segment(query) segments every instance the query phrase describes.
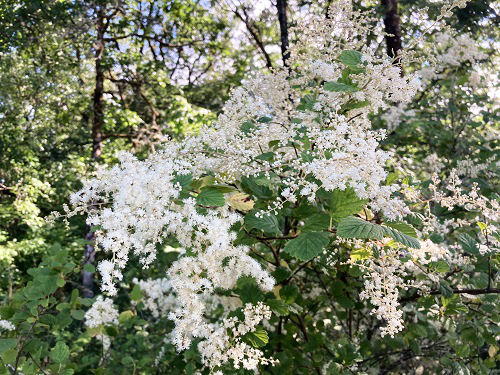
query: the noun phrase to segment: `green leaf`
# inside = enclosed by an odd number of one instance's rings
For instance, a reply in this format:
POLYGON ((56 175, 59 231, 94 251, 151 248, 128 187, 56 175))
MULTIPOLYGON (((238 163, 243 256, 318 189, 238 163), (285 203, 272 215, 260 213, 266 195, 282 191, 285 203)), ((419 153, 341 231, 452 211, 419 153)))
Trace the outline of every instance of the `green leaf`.
POLYGON ((16 339, 0 339, 0 354, 15 347, 16 347, 18 340, 16 339))
POLYGON ((325 229, 328 229, 330 224, 330 216, 327 214, 323 213, 319 213, 310 217, 305 221, 304 225, 301 229, 302 232, 319 232, 325 229))
POLYGON ((458 239, 459 243, 462 247, 464 251, 468 253, 473 255, 477 255, 479 253, 476 240, 468 234, 464 233, 458 239))
POLYGON ((129 320, 133 317, 134 317, 134 313, 130 310, 127 310, 120 313, 118 320, 120 324, 121 324, 129 320))
POLYGON ((246 340, 248 340, 252 345, 253 346, 258 348, 264 346, 269 342, 269 338, 267 332, 261 327, 257 327, 256 331, 250 332, 249 332, 244 336, 246 340))
POLYGON ((224 206, 225 202, 223 193, 218 190, 214 188, 209 188, 204 190, 197 196, 196 200, 199 205, 204 206, 215 206, 220 207, 224 206))
POLYGON ((365 100, 363 101, 350 101, 344 105, 342 106, 341 111, 343 113, 345 113, 351 110, 356 109, 363 108, 369 105, 370 103, 369 101, 365 100))
POLYGON ((266 301, 267 306, 268 305, 272 312, 279 316, 284 316, 288 315, 289 311, 288 310, 288 306, 284 301, 275 299, 270 300, 266 301))
POLYGON ((257 198, 262 199, 268 199, 272 198, 272 192, 268 187, 260 185, 257 181, 257 178, 253 177, 242 177, 242 182, 243 186, 250 190, 253 195, 257 198))
POLYGON ((344 218, 357 213, 369 202, 366 200, 360 199, 352 188, 347 188, 344 190, 336 190, 331 193, 331 207, 332 217, 337 221, 344 218))
POLYGON ((279 283, 280 283, 286 279, 290 276, 291 272, 289 269, 283 267, 279 267, 274 271, 273 270, 272 275, 278 284, 279 283))
POLYGON ((393 222, 389 221, 384 223, 384 226, 390 227, 404 234, 412 237, 416 239, 417 237, 417 233, 414 227, 404 222, 393 222))
POLYGON ((340 60, 343 64, 348 66, 351 67, 355 67, 360 64, 362 63, 362 55, 360 52, 353 50, 345 50, 341 52, 340 60))
POLYGON ((268 117, 262 117, 258 119, 258 122, 261 123, 268 123, 272 121, 272 118, 268 117))
POLYGON ((263 231, 264 233, 272 235, 281 234, 278 221, 275 215, 269 214, 265 214, 261 217, 256 217, 254 211, 245 216, 244 222, 247 229, 251 229, 254 228, 263 231))
POLYGON ((60 341, 56 343, 56 344, 52 349, 50 353, 50 356, 53 361, 60 364, 61 363, 65 362, 69 356, 70 352, 69 348, 64 342, 60 341))
POLYGON ((420 337, 426 337, 427 335, 427 331, 424 326, 417 324, 413 323, 409 325, 409 329, 415 336, 420 337))
POLYGON ((121 361, 122 364, 126 366, 134 363, 134 361, 132 357, 130 356, 125 356, 121 361))
POLYGON ((437 272, 441 273, 445 273, 449 270, 449 266, 447 262, 443 261, 437 261, 439 262, 435 262, 431 263, 430 268, 437 272))
POLYGON ((324 88, 326 91, 337 92, 356 92, 360 90, 357 87, 350 85, 342 83, 336 82, 327 82, 324 84, 324 88))
POLYGON ((81 310, 71 310, 70 313, 73 318, 77 320, 82 320, 84 319, 85 311, 81 310))
POLYGON ((442 295, 442 296, 447 298, 453 296, 454 293, 453 290, 446 281, 442 280, 440 280, 440 283, 438 289, 442 295))
POLYGON ((387 186, 392 184, 394 182, 399 178, 399 174, 396 170, 395 172, 390 172, 387 177, 385 183, 387 186))
POLYGON ((297 110, 301 111, 306 110, 313 110, 314 105, 316 101, 313 95, 308 94, 301 98, 300 103, 297 107, 297 110))
POLYGON ((106 326, 105 329, 105 331, 108 336, 115 337, 118 333, 118 329, 114 326, 106 326))
POLYGON ((341 237, 347 238, 366 239, 382 239, 384 234, 384 230, 380 225, 374 224, 358 218, 350 216, 341 220, 338 225, 336 234, 341 237))
POLYGON ((256 304, 259 302, 264 300, 264 296, 263 294, 257 285, 253 283, 249 283, 241 287, 239 292, 240 298, 243 303, 249 303, 256 304))
POLYGON ((179 183, 182 189, 188 188, 191 183, 193 178, 192 175, 188 174, 180 174, 176 176, 173 181, 175 185, 175 183, 179 183))
POLYGON ((360 260, 364 260, 370 258, 372 254, 371 253, 367 248, 361 247, 363 248, 353 249, 350 253, 350 257, 351 259, 356 261, 360 260))
POLYGON ((344 295, 340 295, 336 297, 337 302, 343 307, 349 309, 353 309, 355 305, 353 300, 344 295))
MULTIPOLYGON (((396 241, 410 248, 419 249, 420 247, 420 242, 415 238, 398 230, 388 226, 382 226, 384 234, 392 238, 396 241)), ((408 232, 412 232, 409 228, 414 229, 407 224, 403 223, 391 223, 397 227, 400 227, 408 232)), ((416 234, 413 229, 414 234, 416 234)))
POLYGON ((308 261, 320 254, 327 245, 329 241, 329 237, 328 234, 321 232, 308 232, 300 235, 296 238, 289 241, 284 248, 284 251, 288 253, 297 259, 304 261, 308 261))
POLYGON ((142 297, 142 292, 139 285, 137 284, 135 285, 134 285, 133 289, 130 294, 131 299, 136 302, 140 300, 142 297))
POLYGON ((254 124, 250 121, 246 121, 240 126, 240 130, 245 134, 249 134, 253 129, 256 129, 256 125, 254 124))
POLYGON ((288 304, 292 304, 298 296, 299 295, 299 291, 297 287, 293 285, 288 284, 284 286, 279 290, 279 295, 282 300, 288 304))

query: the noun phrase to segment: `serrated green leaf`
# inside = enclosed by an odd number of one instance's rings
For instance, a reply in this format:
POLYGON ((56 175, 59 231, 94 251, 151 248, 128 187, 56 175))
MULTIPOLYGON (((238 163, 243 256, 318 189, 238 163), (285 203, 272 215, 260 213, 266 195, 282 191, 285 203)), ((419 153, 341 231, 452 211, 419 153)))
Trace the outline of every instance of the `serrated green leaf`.
POLYGON ((331 193, 331 199, 330 210, 333 218, 337 221, 359 212, 368 202, 367 200, 360 199, 352 188, 347 188, 344 190, 336 190, 331 193))
POLYGON ((476 240, 468 234, 464 233, 458 238, 459 243, 462 247, 464 251, 470 254, 475 255, 479 254, 479 250, 478 249, 476 240))
POLYGON ((245 134, 249 134, 252 130, 256 128, 256 127, 257 126, 250 121, 246 121, 240 126, 240 130, 245 134))
POLYGON ((243 186, 247 188, 256 198, 263 199, 268 199, 272 198, 272 192, 268 187, 260 185, 256 180, 258 179, 254 177, 244 177, 243 176, 242 181, 243 186))
POLYGON ((134 362, 133 358, 130 356, 125 356, 121 361, 122 364, 126 366, 127 365, 133 364, 134 362))
POLYGON ((291 271, 287 268, 282 267, 278 267, 275 271, 272 272, 272 276, 273 276, 277 283, 279 283, 283 281, 289 277, 291 273, 291 271))
POLYGON ((304 225, 301 229, 302 232, 320 232, 324 230, 324 229, 328 229, 330 224, 330 217, 328 214, 324 213, 319 213, 310 217, 305 221, 304 225))
POLYGON ((348 84, 337 82, 327 82, 324 84, 324 88, 326 91, 337 92, 356 92, 360 90, 356 87, 348 84))
POLYGON ((393 238, 396 241, 410 248, 419 249, 420 249, 420 243, 417 239, 413 237, 403 233, 391 227, 386 226, 382 226, 383 232, 386 236, 393 238))
POLYGON ((218 190, 214 188, 208 188, 200 192, 196 199, 197 203, 202 206, 206 206, 213 207, 211 206, 221 207, 225 205, 225 201, 223 193, 218 190))
POLYGON ((264 296, 262 292, 256 284, 252 283, 248 283, 239 289, 239 293, 240 299, 243 303, 249 303, 256 304, 259 302, 264 300, 264 296))
POLYGON ((395 172, 390 172, 387 177, 385 183, 386 185, 390 185, 394 182, 399 178, 399 174, 396 170, 395 172))
POLYGON ((269 341, 269 338, 267 332, 261 327, 257 327, 257 328, 254 332, 249 332, 244 336, 246 340, 248 340, 252 345, 253 346, 257 348, 265 346, 269 341))
POLYGON ((361 219, 351 216, 341 220, 338 225, 336 234, 341 237, 347 238, 366 239, 382 239, 384 235, 384 230, 380 225, 371 223, 361 219))
POLYGON ((56 344, 51 350, 50 354, 50 358, 56 363, 60 364, 64 362, 68 359, 70 352, 69 348, 64 342, 60 341, 56 343, 56 344))
POLYGON ((288 306, 284 301, 275 299, 270 300, 266 301, 267 306, 268 305, 272 312, 279 316, 285 316, 289 314, 288 306))
POLYGON ((355 67, 360 64, 362 63, 362 56, 360 52, 353 50, 345 50, 341 52, 340 60, 343 64, 348 66, 351 67, 355 67))
POLYGON ((272 235, 281 234, 278 221, 275 215, 269 214, 265 214, 261 217, 256 217, 254 212, 245 216, 244 222, 247 229, 251 229, 254 228, 262 231, 267 234, 272 235))
POLYGON ((308 232, 300 235, 296 238, 289 241, 284 248, 284 251, 288 253, 297 259, 304 261, 308 261, 320 254, 327 245, 329 241, 329 235, 323 232, 308 232))
POLYGON ((188 174, 179 174, 173 179, 174 184, 178 183, 181 187, 183 189, 188 188, 191 183, 193 179, 192 175, 188 174))
POLYGON ((387 226, 392 228, 402 233, 412 237, 416 239, 417 237, 417 233, 414 227, 407 223, 403 222, 397 222, 389 221, 384 223, 384 226, 387 226))
POLYGON ((445 273, 449 270, 449 266, 447 262, 443 261, 437 261, 439 262, 435 262, 431 263, 431 267, 430 268, 435 271, 441 273, 445 273))

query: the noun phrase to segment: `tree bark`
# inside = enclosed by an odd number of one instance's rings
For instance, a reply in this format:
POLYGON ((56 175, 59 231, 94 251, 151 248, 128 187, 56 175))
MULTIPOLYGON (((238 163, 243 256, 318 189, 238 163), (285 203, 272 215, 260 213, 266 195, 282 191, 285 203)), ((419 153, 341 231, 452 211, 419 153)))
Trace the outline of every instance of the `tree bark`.
POLYGON ((287 24, 287 0, 277 0, 276 7, 277 7, 280 30, 281 50, 282 58, 284 66, 288 66, 288 60, 290 56, 289 47, 288 22, 287 24))
MULTIPOLYGON (((103 143, 103 138, 102 129, 104 121, 104 102, 103 98, 104 90, 104 70, 102 64, 104 50, 105 20, 104 10, 102 6, 96 6, 96 13, 95 24, 96 34, 96 38, 94 46, 95 54, 95 86, 93 98, 92 140, 91 160, 95 162, 101 159, 103 143)), ((95 234, 88 225, 85 239, 88 241, 84 249, 84 254, 83 265, 95 263, 95 234)), ((93 273, 84 270, 82 274, 83 296, 90 299, 94 294, 94 286, 93 273)))
MULTIPOLYGON (((386 34, 385 38, 387 47, 387 54, 394 59, 402 48, 402 37, 400 23, 400 18, 398 12, 398 0, 381 0, 381 4, 384 10, 384 25, 386 34)), ((401 59, 396 58, 394 63, 399 64, 401 59)))

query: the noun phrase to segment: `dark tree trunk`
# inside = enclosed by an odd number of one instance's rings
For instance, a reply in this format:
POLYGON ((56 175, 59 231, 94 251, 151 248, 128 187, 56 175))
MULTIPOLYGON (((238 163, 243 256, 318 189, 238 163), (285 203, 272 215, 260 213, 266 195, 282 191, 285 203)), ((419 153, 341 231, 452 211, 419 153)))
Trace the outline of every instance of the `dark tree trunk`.
POLYGON ((277 0, 276 6, 277 6, 279 24, 280 28, 281 50, 283 62, 285 66, 288 66, 288 60, 290 56, 289 47, 288 25, 287 20, 287 0, 277 0))
MULTIPOLYGON (((386 35, 385 38, 387 46, 387 54, 393 58, 397 56, 399 52, 402 48, 402 37, 400 23, 400 18, 398 12, 398 0, 381 0, 381 4, 383 8, 384 14, 384 20, 385 32, 391 35, 386 35)), ((395 64, 399 64, 401 59, 397 58, 395 61, 395 64)))
MULTIPOLYGON (((103 101, 104 87, 104 72, 102 64, 102 60, 104 51, 104 36, 105 32, 104 15, 104 11, 100 5, 96 10, 95 29, 96 27, 96 39, 94 47, 95 51, 95 86, 93 98, 92 141, 92 146, 91 157, 92 161, 97 161, 101 158, 103 143, 103 137, 102 130, 104 119, 104 105, 103 101)), ((94 245, 95 239, 95 234, 88 225, 85 239, 89 242, 85 245, 83 265, 95 263, 95 249, 94 245)), ((84 297, 89 298, 94 295, 94 286, 93 273, 83 270, 83 293, 84 297)))

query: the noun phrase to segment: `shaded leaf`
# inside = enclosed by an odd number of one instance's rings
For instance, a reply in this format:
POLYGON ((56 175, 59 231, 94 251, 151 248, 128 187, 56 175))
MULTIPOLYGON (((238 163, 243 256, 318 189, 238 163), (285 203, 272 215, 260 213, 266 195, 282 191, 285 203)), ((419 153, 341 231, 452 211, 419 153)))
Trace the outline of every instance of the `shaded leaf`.
POLYGON ((62 363, 66 361, 69 356, 70 352, 69 348, 64 342, 60 341, 56 343, 56 344, 52 349, 50 353, 50 356, 52 360, 56 363, 62 363))
POLYGON ((321 232, 308 232, 300 235, 296 238, 289 241, 284 248, 284 251, 288 253, 297 259, 304 261, 310 260, 320 254, 327 245, 329 241, 329 237, 328 234, 321 232))
POLYGON ((216 189, 212 188, 209 188, 204 190, 197 196, 196 200, 199 205, 204 206, 215 206, 220 207, 225 205, 225 201, 223 193, 216 189))

